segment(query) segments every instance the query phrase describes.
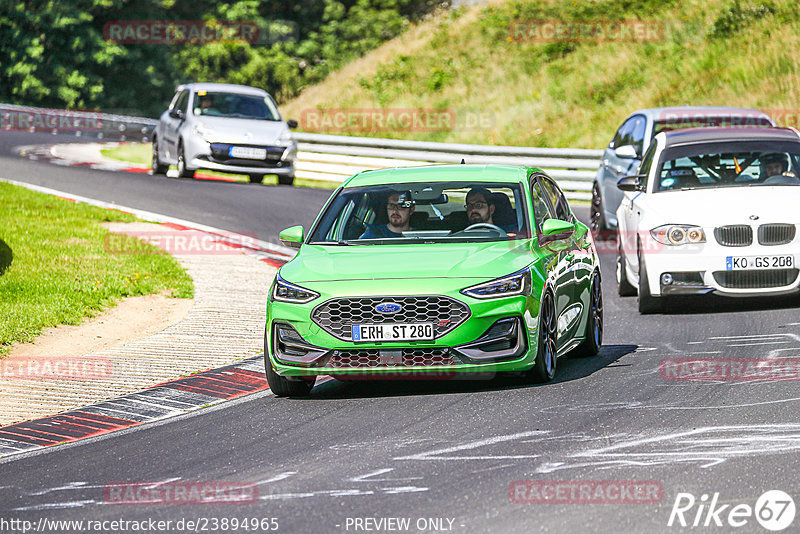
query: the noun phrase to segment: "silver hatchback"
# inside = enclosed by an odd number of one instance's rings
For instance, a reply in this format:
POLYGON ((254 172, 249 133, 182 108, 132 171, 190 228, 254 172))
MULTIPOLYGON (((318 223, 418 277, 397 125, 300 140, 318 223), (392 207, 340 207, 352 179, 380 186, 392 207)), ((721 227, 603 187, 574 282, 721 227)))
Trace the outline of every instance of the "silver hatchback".
POLYGON ((618 179, 637 173, 644 153, 655 136, 662 131, 699 127, 773 127, 776 123, 762 111, 746 108, 700 106, 671 107, 643 109, 631 113, 623 122, 606 148, 593 185, 590 219, 591 230, 596 236, 605 230, 617 228, 616 212, 622 200, 623 193, 617 188, 618 179))
POLYGON ((277 175, 279 184, 291 185, 294 180, 297 145, 289 129, 297 126, 296 120, 283 121, 273 98, 267 92, 257 88, 230 84, 194 83, 179 86, 168 110, 163 113, 153 134, 152 145, 152 174, 166 174, 170 164, 176 165, 179 177, 193 177, 196 170, 205 169, 248 175, 251 182, 262 182, 264 175, 277 175))

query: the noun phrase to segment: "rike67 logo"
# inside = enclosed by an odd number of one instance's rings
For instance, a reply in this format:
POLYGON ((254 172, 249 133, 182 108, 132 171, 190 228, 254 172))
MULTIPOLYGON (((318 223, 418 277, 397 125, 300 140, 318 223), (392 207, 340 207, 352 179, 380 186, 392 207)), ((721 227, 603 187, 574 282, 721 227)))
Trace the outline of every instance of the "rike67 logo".
POLYGON ((771 490, 762 494, 756 501, 754 507, 746 503, 732 503, 728 501, 721 501, 719 492, 715 492, 709 500, 709 494, 704 494, 698 499, 690 493, 678 493, 674 502, 667 525, 671 527, 675 526, 696 528, 697 527, 714 527, 737 528, 750 524, 753 518, 764 528, 770 531, 782 531, 793 523, 796 511, 794 500, 790 495, 780 490, 771 490))

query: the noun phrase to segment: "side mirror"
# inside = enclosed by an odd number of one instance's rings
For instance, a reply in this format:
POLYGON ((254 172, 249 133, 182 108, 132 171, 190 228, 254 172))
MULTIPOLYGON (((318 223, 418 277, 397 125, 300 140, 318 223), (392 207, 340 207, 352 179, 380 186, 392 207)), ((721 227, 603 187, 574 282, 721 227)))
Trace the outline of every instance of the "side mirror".
POLYGON ((575 231, 575 224, 569 222, 556 219, 549 219, 543 223, 541 245, 554 241, 566 239, 572 236, 575 231))
POLYGON ((645 191, 640 179, 640 175, 630 175, 622 178, 618 180, 617 184, 617 188, 623 191, 628 191, 632 192, 641 191, 645 191))
POLYGON ((624 145, 615 149, 615 153, 617 157, 624 159, 639 159, 639 155, 636 150, 634 146, 630 145, 624 145))
POLYGON ((283 245, 292 248, 300 248, 304 238, 304 231, 302 226, 294 226, 284 230, 279 233, 279 239, 283 245))
POLYGON ((291 119, 287 120, 287 126, 291 129, 297 128, 298 126, 298 121, 294 119, 291 119))
POLYGON ((184 113, 179 109, 173 109, 169 111, 169 116, 176 119, 183 119, 184 117, 184 113))

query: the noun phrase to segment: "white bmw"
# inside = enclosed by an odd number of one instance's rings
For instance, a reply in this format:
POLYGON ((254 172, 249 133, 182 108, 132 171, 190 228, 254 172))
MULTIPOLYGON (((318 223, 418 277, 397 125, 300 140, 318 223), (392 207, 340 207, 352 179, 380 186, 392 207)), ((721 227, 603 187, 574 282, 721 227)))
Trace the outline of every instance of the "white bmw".
POLYGON ((661 133, 655 137, 643 158, 638 175, 621 178, 617 185, 625 194, 616 216, 619 220, 617 275, 619 293, 623 296, 638 294, 639 311, 646 314, 659 311, 666 297, 673 295, 700 295, 713 292, 729 296, 787 295, 799 291, 800 240, 796 239, 800 216, 800 135, 794 128, 698 128, 661 133))

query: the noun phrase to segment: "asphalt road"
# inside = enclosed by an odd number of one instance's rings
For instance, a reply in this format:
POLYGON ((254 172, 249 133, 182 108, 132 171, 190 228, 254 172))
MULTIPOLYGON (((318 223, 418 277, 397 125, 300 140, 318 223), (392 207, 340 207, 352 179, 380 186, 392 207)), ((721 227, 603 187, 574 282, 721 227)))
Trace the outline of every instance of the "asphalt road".
MULTIPOLYGON (((800 499, 800 391, 797 381, 669 381, 658 371, 661 361, 672 358, 800 357, 800 319, 798 298, 741 302, 722 299, 681 301, 665 314, 641 317, 634 298, 617 298, 613 274, 613 253, 602 254, 606 321, 605 344, 598 358, 560 360, 556 381, 534 386, 517 380, 356 383, 327 382, 316 387, 309 399, 278 399, 266 392, 179 418, 0 462, 0 532, 6 519, 172 521, 172 532, 191 531, 178 520, 200 520, 211 531, 239 532, 222 519, 277 518, 278 532, 404 532, 388 518, 408 518, 410 531, 449 532, 766 532, 753 515, 733 519, 746 522, 736 529, 727 523, 732 508, 740 503, 753 507, 766 490, 781 490, 800 499), (255 498, 244 504, 182 505, 114 504, 108 485, 127 482, 192 484, 219 481, 256 484, 255 498), (511 502, 536 496, 533 490, 517 493, 515 481, 599 481, 612 497, 614 484, 641 480, 661 489, 651 503, 568 503, 544 504, 511 502), (680 497, 687 525, 699 520, 696 528, 667 525, 677 496, 691 493, 698 503, 688 508, 689 496, 680 497), (718 492, 716 509, 725 506, 718 516, 707 517, 709 503, 718 492)), ((182 180, 62 168, 22 160, 12 155, 9 146, 41 142, 36 135, 2 136, 0 175, 238 231, 272 233, 288 225, 309 221, 328 193, 314 190, 182 180)), ((789 510, 771 500, 762 518, 772 509, 788 518, 789 510)), ((799 517, 784 532, 800 532, 799 517)), ((124 532, 121 526, 103 531, 124 532)))

